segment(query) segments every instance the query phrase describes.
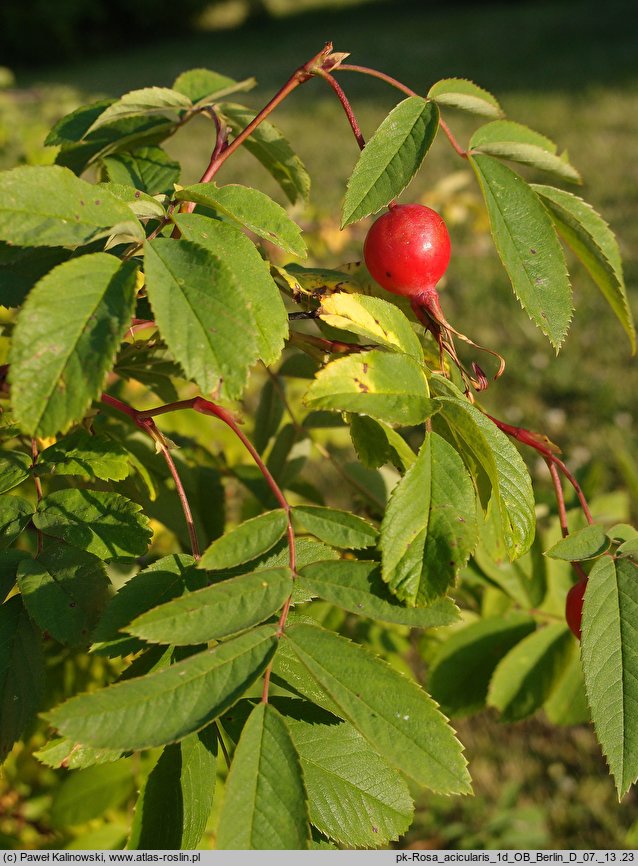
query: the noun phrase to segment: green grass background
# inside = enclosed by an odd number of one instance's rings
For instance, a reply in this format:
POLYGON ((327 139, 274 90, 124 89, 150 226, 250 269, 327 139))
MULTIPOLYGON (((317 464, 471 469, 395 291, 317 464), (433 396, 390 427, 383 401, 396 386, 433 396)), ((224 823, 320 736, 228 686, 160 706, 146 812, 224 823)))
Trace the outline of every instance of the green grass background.
MULTIPOLYGON (((47 126, 85 95, 114 94, 149 85, 169 85, 182 70, 203 65, 240 79, 255 74, 259 85, 244 100, 258 109, 290 74, 329 39, 357 63, 383 69, 422 93, 440 77, 467 77, 495 93, 509 116, 544 133, 566 149, 586 180, 581 194, 607 218, 619 236, 633 310, 638 315, 638 34, 634 24, 635 4, 629 0, 498 3, 364 2, 271 0, 271 18, 238 26, 245 8, 239 0, 212 9, 195 35, 38 70, 17 70, 16 88, 0 96, 0 161, 5 167, 19 159, 42 160, 42 140, 47 126)), ((558 356, 520 310, 488 238, 477 192, 466 166, 440 136, 403 201, 419 199, 445 209, 455 250, 442 300, 449 319, 462 331, 507 356, 506 376, 485 395, 484 406, 509 421, 542 430, 561 444, 586 489, 629 489, 635 517, 638 494, 637 429, 638 362, 630 357, 628 341, 583 271, 572 260, 577 311, 566 344, 558 356)), ((420 793, 416 823, 405 842, 416 847, 568 847, 581 848, 638 847, 638 800, 632 793, 618 806, 601 754, 587 726, 557 731, 540 720, 505 728, 485 713, 460 725, 475 783, 476 797, 450 800, 420 793)), ((306 164, 313 179, 311 207, 294 213, 311 232, 316 260, 331 267, 358 257, 364 228, 339 236, 339 206, 358 151, 337 101, 322 81, 312 81, 293 94, 274 117, 306 164)), ((345 72, 340 77, 367 137, 401 96, 383 83, 345 72)), ((198 179, 207 162, 212 128, 203 121, 189 127, 168 146, 184 163, 183 183, 198 179)), ((254 184, 278 197, 264 170, 240 153, 225 166, 219 180, 254 184)), ((462 142, 478 122, 451 110, 444 116, 462 142)), ((0 818, 0 832, 13 839, 14 825, 0 818)), ((542 490, 545 482, 541 469, 532 466, 542 490)))

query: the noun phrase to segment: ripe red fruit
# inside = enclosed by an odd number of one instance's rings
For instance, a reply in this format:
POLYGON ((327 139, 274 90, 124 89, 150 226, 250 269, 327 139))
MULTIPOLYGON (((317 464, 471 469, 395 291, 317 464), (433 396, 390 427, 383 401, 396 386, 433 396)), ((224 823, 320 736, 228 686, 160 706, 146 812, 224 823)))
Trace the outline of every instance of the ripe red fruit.
POLYGON ((587 579, 582 579, 571 587, 566 596, 565 615, 567 624, 576 637, 580 640, 581 636, 581 625, 584 596, 587 586, 587 579))
POLYGON ((364 246, 364 256, 367 267, 374 279, 386 290, 415 300, 429 297, 448 267, 451 251, 449 235, 444 220, 431 208, 418 204, 404 205, 391 205, 389 210, 375 221, 367 235, 364 246))

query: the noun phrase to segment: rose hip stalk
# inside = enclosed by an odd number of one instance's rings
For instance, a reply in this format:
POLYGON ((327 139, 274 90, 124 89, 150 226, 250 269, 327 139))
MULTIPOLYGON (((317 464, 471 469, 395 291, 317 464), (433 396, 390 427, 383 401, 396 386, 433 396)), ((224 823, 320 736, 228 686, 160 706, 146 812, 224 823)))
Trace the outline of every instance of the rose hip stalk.
POLYGON ((460 370, 466 385, 471 384, 477 391, 487 388, 487 378, 479 366, 473 362, 472 367, 475 376, 471 376, 461 364, 454 346, 453 335, 499 359, 499 369, 495 378, 503 374, 504 360, 500 355, 475 343, 452 327, 445 318, 440 303, 436 285, 444 274, 450 261, 451 245, 446 225, 441 216, 428 207, 418 204, 403 205, 391 204, 388 211, 376 220, 368 232, 364 246, 364 258, 371 275, 386 290, 409 298, 415 314, 437 341, 443 367, 443 355, 446 351, 460 370))

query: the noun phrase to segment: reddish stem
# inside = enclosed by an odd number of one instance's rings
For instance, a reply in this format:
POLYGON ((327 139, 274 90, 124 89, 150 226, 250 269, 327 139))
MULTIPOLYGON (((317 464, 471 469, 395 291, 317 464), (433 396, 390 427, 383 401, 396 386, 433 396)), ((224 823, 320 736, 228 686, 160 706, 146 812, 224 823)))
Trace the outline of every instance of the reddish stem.
MULTIPOLYGON (((563 539, 569 535, 569 530, 563 489, 556 465, 549 459, 545 458, 553 483, 557 502, 560 526, 563 539)), ((588 579, 588 576, 579 562, 572 561, 571 564, 577 575, 581 578, 588 579)))
POLYGON ((395 78, 378 70, 359 65, 342 63, 337 67, 335 71, 339 70, 356 72, 368 75, 379 79, 400 90, 409 96, 419 96, 416 92, 395 78))
POLYGON ((468 159, 468 154, 458 143, 447 124, 440 116, 439 119, 439 125, 447 137, 457 154, 463 158, 468 159))
POLYGON ((216 173, 229 156, 235 151, 287 96, 301 84, 309 80, 319 69, 332 50, 332 43, 327 43, 322 50, 297 69, 286 83, 282 86, 268 103, 244 129, 225 147, 215 156, 211 160, 206 172, 206 180, 210 180, 216 173))
POLYGON ((184 515, 187 526, 193 556, 195 560, 199 560, 201 556, 196 530, 188 499, 176 466, 168 448, 159 431, 152 420, 150 420, 151 429, 160 435, 153 437, 159 448, 172 475, 184 515))
MULTIPOLYGON (((217 170, 216 165, 218 158, 227 145, 227 129, 222 127, 220 120, 216 112, 209 108, 207 112, 212 118, 215 124, 216 132, 215 143, 209 163, 198 183, 206 183, 210 181, 217 170)), ((196 206, 196 202, 184 202, 179 210, 183 213, 192 213, 196 206)), ((174 237, 180 237, 180 232, 176 225, 172 235, 174 237)))
MULTIPOLYGON (((289 550, 289 565, 293 580, 296 576, 296 561, 295 538, 290 505, 282 491, 252 443, 241 429, 230 412, 217 404, 198 396, 190 399, 178 401, 138 412, 127 407, 136 419, 136 423, 141 424, 146 419, 185 408, 216 417, 225 423, 242 443, 254 461, 275 497, 285 512, 287 519, 287 539, 289 550)), ((292 599, 292 593, 283 606, 276 634, 278 638, 283 635, 292 599)), ((265 670, 262 702, 268 702, 268 692, 272 666, 272 661, 265 670)), ((114 398, 108 398, 111 405, 114 398)))
MULTIPOLYGON (((351 64, 340 64, 336 69, 362 73, 381 80, 401 91, 409 96, 420 96, 416 92, 393 77, 377 70, 362 66, 351 64)), ((465 159, 469 155, 458 143, 446 123, 439 117, 439 125, 449 140, 456 153, 465 159)))
POLYGON ((523 428, 510 425, 485 413, 488 418, 500 429, 509 436, 534 449, 549 463, 558 468, 574 489, 587 522, 591 525, 594 521, 585 496, 577 480, 562 460, 557 457, 548 438, 538 433, 523 428))
POLYGON ((115 409, 129 416, 141 430, 151 437, 160 451, 168 467, 175 484, 176 489, 182 508, 189 536, 193 558, 197 560, 201 559, 201 554, 195 526, 188 498, 174 461, 164 438, 151 417, 140 412, 122 401, 107 394, 102 394, 101 401, 115 409))
POLYGON ((324 78, 336 94, 345 112, 360 150, 363 150, 365 146, 365 141, 349 101, 345 93, 333 75, 324 70, 320 69, 316 72, 320 77, 324 78))

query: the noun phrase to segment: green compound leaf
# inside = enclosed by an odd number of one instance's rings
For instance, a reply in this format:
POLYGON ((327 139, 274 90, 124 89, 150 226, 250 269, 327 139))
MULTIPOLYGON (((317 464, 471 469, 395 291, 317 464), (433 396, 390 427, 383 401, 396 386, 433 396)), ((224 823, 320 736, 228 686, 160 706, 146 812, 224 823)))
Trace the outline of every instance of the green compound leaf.
MULTIPOLYGON (((452 396, 441 396, 438 400, 442 415, 461 444, 470 461, 476 461, 486 474, 492 487, 487 508, 487 518, 496 535, 491 552, 496 560, 504 555, 513 560, 521 556, 531 547, 535 533, 536 522, 534 496, 529 473, 519 453, 506 436, 480 411, 466 400, 452 396)), ((444 395, 452 395, 457 390, 438 375, 431 379, 433 390, 444 395)))
POLYGON ((485 707, 490 679, 496 666, 504 655, 526 636, 534 630, 535 624, 533 618, 525 614, 514 613, 504 617, 490 617, 460 629, 442 644, 432 663, 428 683, 432 696, 440 705, 443 712, 454 718, 470 715, 481 710, 485 707))
POLYGON ((90 165, 108 154, 128 152, 147 146, 154 146, 171 136, 178 128, 178 123, 159 116, 142 115, 122 118, 87 134, 86 131, 90 125, 109 103, 103 102, 87 108, 86 113, 79 109, 75 116, 71 114, 60 122, 57 137, 63 140, 57 142, 62 146, 55 159, 58 165, 67 167, 79 176, 90 165), (63 138, 68 133, 72 134, 76 140, 72 142, 63 138))
POLYGON ((103 253, 93 253, 62 263, 47 274, 31 291, 18 317, 9 358, 12 403, 16 419, 25 433, 45 437, 63 431, 83 417, 91 402, 101 391, 108 371, 112 368, 116 352, 134 311, 136 267, 132 262, 121 263, 116 257, 103 253))
POLYGON ((306 247, 299 228, 282 207, 260 190, 236 184, 219 187, 213 182, 190 185, 179 190, 174 194, 177 200, 194 202, 214 209, 261 237, 295 256, 305 257, 307 253, 306 247))
POLYGON ((299 586, 304 589, 350 612, 376 620, 404 625, 416 628, 433 628, 447 625, 459 619, 458 609, 451 599, 438 599, 427 607, 409 608, 402 606, 389 591, 381 576, 379 563, 371 561, 338 560, 334 561, 321 561, 307 565, 299 571, 299 586))
POLYGON ((328 325, 355 333, 389 348, 403 352, 419 362, 423 362, 423 350, 419 340, 410 322, 400 309, 392 303, 376 297, 346 292, 336 292, 323 298, 318 316, 328 325))
POLYGON ((609 304, 628 336, 634 353, 636 349, 635 327, 623 275, 621 256, 615 236, 603 218, 586 202, 569 192, 543 185, 533 185, 532 189, 539 195, 560 235, 585 267, 609 304))
POLYGON ((469 158, 478 178, 488 211, 493 239, 498 253, 511 281, 513 289, 521 304, 531 319, 549 339, 558 351, 566 335, 573 313, 572 294, 564 256, 549 214, 529 185, 518 175, 493 157, 477 154, 469 158))
MULTIPOLYGON (((413 682, 361 647, 338 635, 310 625, 293 623, 286 632, 286 646, 321 692, 325 693, 340 716, 352 724, 384 759, 420 784, 442 793, 469 793, 470 781, 461 746, 448 723, 428 694, 413 682)), ((304 694, 305 682, 291 679, 290 684, 304 694)))
POLYGON ((433 401, 429 400, 428 384, 422 366, 407 355, 401 355, 380 350, 374 350, 348 356, 333 361, 320 370, 303 399, 308 409, 328 409, 361 413, 392 424, 409 425, 421 423, 431 414, 434 407, 433 401))
POLYGON ((252 242, 240 229, 232 225, 195 214, 178 214, 173 218, 184 238, 206 248, 230 269, 247 302, 251 307, 256 323, 260 358, 269 366, 280 357, 288 331, 288 316, 279 290, 271 276, 269 267, 252 242))
POLYGON ((266 625, 158 671, 72 698, 47 713, 47 719, 62 735, 83 743, 101 748, 131 750, 162 746, 179 740, 203 728, 237 701, 267 666, 276 648, 275 625, 266 625))
POLYGON ((198 563, 198 567, 208 570, 221 570, 245 563, 270 550, 285 534, 289 522, 283 509, 276 509, 245 521, 216 540, 209 546, 198 563))
POLYGON ((20 597, 16 595, 0 607, 0 761, 2 761, 30 723, 39 709, 44 687, 44 662, 40 635, 30 621, 20 597))
POLYGON ((609 549, 611 542, 602 526, 594 524, 573 532, 555 544, 546 551, 545 555, 551 558, 568 561, 580 561, 592 559, 602 555, 609 549))
POLYGON ((393 769, 371 748, 363 737, 347 722, 336 723, 334 718, 325 713, 314 719, 310 713, 305 714, 306 702, 296 700, 282 701, 277 703, 285 718, 300 760, 307 792, 310 822, 323 834, 347 846, 366 848, 378 847, 398 838, 409 827, 414 809, 408 787, 399 773, 393 769))
POLYGON ((18 583, 26 609, 39 627, 60 643, 70 646, 88 646, 89 636, 109 598, 109 583, 102 560, 93 555, 62 544, 55 544, 45 547, 35 560, 29 559, 21 563, 17 573, 18 583))
POLYGON ((131 795, 134 785, 133 771, 130 760, 119 760, 115 762, 96 765, 66 775, 61 784, 55 791, 51 808, 50 817, 53 827, 59 830, 75 825, 82 824, 97 818, 102 818, 105 812, 118 806, 131 795))
MULTIPOLYGON (((142 240, 144 233, 142 226, 134 217, 129 207, 104 190, 78 178, 68 169, 57 166, 24 166, 0 173, 0 239, 19 246, 63 246, 75 248, 112 234, 125 233, 142 240)), ((63 310, 67 313, 74 306, 71 301, 63 310)))
POLYGON ((397 597, 411 605, 426 605, 444 594, 455 579, 458 572, 466 563, 478 539, 478 528, 476 514, 476 496, 473 484, 460 456, 451 445, 436 433, 426 433, 426 438, 415 463, 394 488, 382 524, 379 546, 382 553, 382 576, 397 597))
POLYGON ((59 830, 75 825, 84 823, 103 816, 105 811, 118 806, 131 795, 134 784, 132 768, 130 760, 121 760, 116 762, 94 766, 70 774, 63 778, 62 783, 55 791, 50 813, 50 817, 53 827, 59 830))
POLYGON ((590 723, 591 719, 585 688, 582 666, 579 654, 574 652, 556 686, 548 699, 543 705, 543 711, 553 725, 567 726, 590 723))
POLYGON ((467 79, 449 78, 437 82, 429 89, 428 98, 433 100, 440 105, 452 107, 475 114, 490 117, 500 117, 503 113, 498 101, 492 94, 467 79))
POLYGON ((619 798, 623 796, 638 777, 638 729, 635 723, 638 707, 638 566, 627 559, 614 561, 611 557, 602 557, 594 566, 590 574, 583 609, 581 654, 587 694, 596 733, 615 781, 619 798))
POLYGON ((246 382, 249 367, 257 360, 258 351, 255 322, 250 305, 238 287, 233 274, 226 265, 207 250, 197 244, 181 239, 158 238, 145 245, 145 273, 148 295, 157 323, 169 349, 189 379, 193 379, 205 394, 220 390, 230 398, 239 397, 246 382))
MULTIPOLYGON (((169 194, 173 192, 174 184, 178 182, 181 171, 180 164, 174 160, 161 148, 157 146, 149 146, 129 151, 111 154, 102 158, 100 162, 108 180, 113 183, 135 188, 151 196, 159 194, 169 194)), ((161 206, 156 202, 157 208, 161 206)), ((158 214, 161 219, 163 214, 158 214)))
POLYGON ((482 582, 497 588, 516 603, 521 609, 534 608, 540 606, 547 592, 548 563, 543 554, 541 539, 537 534, 529 551, 511 563, 498 552, 496 558, 489 553, 487 545, 481 540, 473 553, 471 567, 482 582))
POLYGON ((276 568, 239 576, 225 580, 169 601, 143 614, 126 627, 126 631, 148 642, 187 646, 229 636, 262 622, 279 610, 290 595, 293 588, 291 572, 288 568, 276 568))
POLYGON ((231 93, 253 89, 256 83, 254 77, 239 82, 229 77, 205 68, 196 68, 182 73, 174 80, 173 89, 184 95, 194 103, 202 103, 214 99, 216 100, 231 93))
POLYGON ((109 560, 121 557, 141 556, 146 553, 152 534, 148 519, 142 512, 141 506, 116 493, 84 489, 66 489, 52 492, 40 501, 32 522, 45 534, 56 537, 73 546, 93 554, 101 559, 109 560))
POLYGON ((21 497, 10 495, 1 495, 0 500, 0 550, 9 547, 22 532, 31 520, 34 510, 34 506, 26 500, 21 497))
POLYGON ((498 120, 480 127, 470 139, 470 148, 502 159, 507 159, 534 167, 558 176, 562 179, 576 183, 583 183, 579 173, 568 161, 565 154, 559 156, 554 142, 521 124, 506 120, 498 120))
POLYGON ((126 203, 137 218, 141 220, 156 219, 163 219, 166 215, 166 211, 163 205, 154 197, 132 186, 120 183, 106 182, 101 182, 98 187, 107 190, 118 199, 126 203))
POLYGON ((205 579, 201 572, 196 571, 194 557, 183 554, 174 554, 159 559, 127 581, 112 598, 93 635, 94 645, 91 650, 98 654, 117 656, 138 651, 144 647, 143 642, 135 638, 122 634, 122 630, 134 619, 152 608, 180 595, 186 591, 200 589, 205 583, 205 579))
POLYGON ((65 115, 52 127, 44 142, 48 146, 59 146, 63 147, 80 142, 84 137, 92 124, 108 106, 116 101, 112 98, 106 98, 80 107, 65 115))
POLYGON ((87 131, 87 135, 95 131, 101 127, 126 118, 144 115, 157 115, 174 120, 178 119, 180 113, 192 107, 192 101, 183 94, 169 88, 161 87, 149 87, 126 93, 118 100, 109 105, 97 118, 91 125, 87 131))
POLYGON ((292 510, 293 525, 297 531, 304 529, 321 540, 337 548, 341 548, 355 550, 375 545, 379 533, 369 522, 358 516, 342 510, 318 506, 303 506, 295 506, 292 510))
POLYGON ((536 712, 549 697, 556 686, 574 650, 573 636, 566 626, 558 623, 538 629, 519 642, 499 663, 490 682, 487 699, 487 704, 500 710, 502 722, 520 721, 536 712))
POLYGON ((29 477, 31 473, 32 458, 27 453, 16 451, 0 451, 0 495, 16 487, 29 477))
POLYGON ((37 470, 57 475, 75 475, 87 478, 98 478, 102 480, 122 480, 128 476, 130 469, 128 453, 118 442, 105 436, 93 435, 79 428, 43 450, 38 457, 37 470))
POLYGON ((305 790, 300 762, 285 721, 274 707, 260 702, 254 709, 245 725, 236 750, 228 778, 225 798, 221 813, 217 837, 217 847, 221 850, 300 850, 309 848, 310 833, 305 790))
POLYGON ((386 425, 362 415, 355 415, 351 417, 350 432, 353 445, 362 464, 368 468, 377 468, 390 462, 401 471, 405 471, 416 462, 416 456, 408 444, 399 433, 386 425))
POLYGON ((34 285, 52 269, 70 257, 70 251, 62 248, 50 247, 30 248, 8 247, 0 243, 1 246, 15 253, 15 260, 3 261, 0 267, 0 297, 4 307, 18 307, 22 305, 34 285))
POLYGON ((53 738, 44 747, 34 753, 35 757, 45 765, 55 769, 65 768, 70 770, 81 769, 98 764, 109 763, 116 761, 123 756, 121 750, 97 750, 74 742, 65 738, 53 738))
MULTIPOLYGON (((243 147, 251 153, 266 169, 279 184, 289 200, 293 204, 300 200, 307 201, 309 197, 311 180, 303 164, 279 129, 268 121, 262 121, 243 143, 243 147)), ((218 107, 223 117, 235 137, 254 119, 254 112, 241 105, 230 103, 223 103, 218 107)))
POLYGON ((166 746, 146 781, 136 804, 131 833, 127 847, 131 849, 172 850, 190 850, 198 848, 202 836, 205 830, 212 806, 216 780, 217 738, 215 727, 211 725, 199 732, 187 737, 179 743, 166 746))
POLYGON ((341 228, 378 211, 399 195, 411 181, 421 165, 436 135, 439 124, 439 112, 436 104, 417 96, 411 96, 399 103, 383 121, 362 152, 350 178, 343 206, 341 228))

